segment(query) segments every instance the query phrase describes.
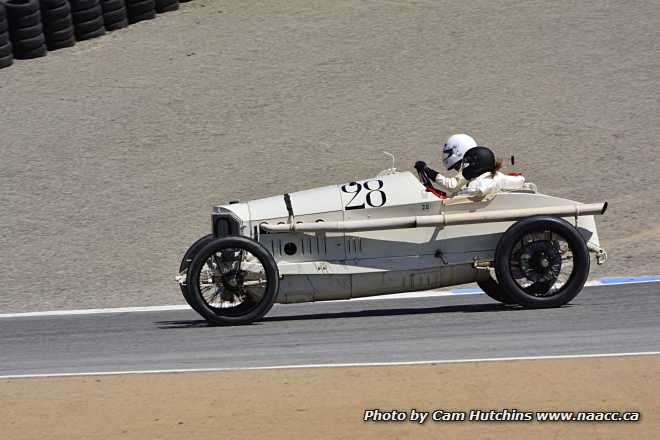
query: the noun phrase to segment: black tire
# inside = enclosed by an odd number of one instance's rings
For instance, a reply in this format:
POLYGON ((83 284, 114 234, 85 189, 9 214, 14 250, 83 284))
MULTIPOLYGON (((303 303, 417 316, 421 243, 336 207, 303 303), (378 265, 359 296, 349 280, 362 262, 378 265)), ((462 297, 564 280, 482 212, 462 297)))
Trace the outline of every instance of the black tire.
POLYGON ((119 9, 110 11, 103 14, 103 19, 106 24, 111 24, 127 20, 127 14, 124 8, 119 9))
POLYGON ((48 50, 52 51, 60 49, 74 46, 76 42, 75 36, 73 35, 73 31, 70 31, 71 35, 69 38, 50 41, 48 41, 47 46, 48 50))
POLYGON ((155 10, 154 11, 150 11, 143 14, 135 15, 131 15, 129 14, 128 20, 130 24, 134 24, 139 22, 142 21, 154 19, 156 17, 156 13, 155 10))
POLYGON ((124 9, 125 7, 125 1, 123 0, 101 0, 101 5, 104 12, 105 13, 117 10, 118 9, 124 9))
POLYGON ((67 5, 68 7, 68 0, 39 0, 40 4, 42 8, 54 9, 62 6, 63 5, 67 5))
POLYGON ((163 13, 178 10, 179 8, 179 0, 155 0, 155 8, 158 13, 163 13))
POLYGON ((2 2, 0 2, 0 21, 4 21, 6 18, 6 8, 4 3, 2 2))
POLYGON ((80 33, 76 32, 76 40, 78 41, 82 41, 91 39, 99 37, 105 34, 106 30, 104 26, 101 26, 94 30, 84 33, 80 33))
POLYGON ((5 57, 0 57, 0 69, 8 67, 12 65, 14 61, 14 59, 12 55, 11 54, 5 57))
POLYGON ((501 303, 509 305, 511 304, 515 304, 515 302, 508 293, 508 292, 501 287, 498 282, 494 280, 490 275, 487 279, 481 281, 477 281, 478 286, 492 299, 501 303))
POLYGON ((501 286, 517 304, 530 308, 542 308, 559 307, 571 301, 582 289, 588 277, 590 265, 589 253, 584 239, 577 229, 563 219, 549 216, 538 216, 524 219, 512 225, 500 238, 495 255, 495 264, 497 280, 501 286), (552 278, 552 271, 561 270, 565 264, 559 244, 559 237, 565 242, 572 253, 571 271, 564 283, 550 294, 556 280, 533 280, 522 272, 530 273, 546 271, 548 277, 552 278), (523 243, 523 239, 533 233, 550 235, 550 239, 540 239, 523 243), (525 288, 515 280, 522 279, 533 283, 525 288), (522 248, 520 257, 515 253, 518 246, 522 248), (512 271, 518 271, 517 275, 523 276, 514 278, 512 271))
POLYGON ((72 27, 68 28, 57 31, 47 34, 46 37, 47 43, 63 41, 68 40, 72 38, 75 38, 74 31, 72 27))
POLYGON ((53 7, 42 5, 41 13, 42 17, 42 21, 45 23, 52 21, 59 20, 71 16, 71 9, 68 3, 64 2, 63 4, 53 7))
POLYGON ((71 6, 72 11, 77 11, 89 9, 98 5, 99 5, 100 1, 98 0, 69 0, 69 2, 71 6))
POLYGON ((16 40, 12 42, 13 47, 15 52, 19 51, 20 52, 31 51, 37 49, 45 44, 46 40, 45 41, 45 37, 42 33, 34 37, 28 39, 16 40))
POLYGON ((107 31, 113 31, 125 28, 129 25, 128 20, 126 17, 125 19, 124 19, 120 21, 116 21, 105 25, 107 31))
POLYGON ((43 29, 41 23, 36 24, 38 25, 29 26, 16 29, 12 32, 12 35, 15 40, 19 40, 30 39, 36 37, 42 33, 43 29))
POLYGON ((74 23, 74 28, 77 35, 83 35, 88 33, 97 31, 99 28, 104 29, 104 25, 102 16, 99 16, 89 21, 74 23))
POLYGON ((48 51, 47 50, 47 46, 44 44, 36 48, 29 50, 14 50, 14 59, 31 59, 46 56, 48 51))
POLYGON ((6 43, 2 45, 0 45, 0 58, 12 57, 13 49, 11 43, 6 43))
POLYGON ((6 0, 5 2, 6 12, 8 17, 25 16, 33 13, 39 9, 39 4, 38 0, 6 0))
POLYGON ((0 32, 0 46, 3 46, 9 43, 10 40, 9 35, 7 32, 0 32))
POLYGON ((44 22, 44 33, 51 33, 62 30, 67 29, 73 29, 73 21, 71 16, 70 16, 48 22, 44 22))
MULTIPOLYGON (((235 325, 248 324, 260 319, 270 310, 276 298, 279 287, 279 274, 277 266, 272 256, 262 245, 251 239, 240 236, 229 236, 213 240, 205 246, 194 256, 187 273, 187 280, 190 302, 194 309, 200 313, 209 323, 217 325, 235 325), (215 254, 227 249, 240 249, 248 252, 257 258, 263 268, 266 279, 266 286, 263 294, 257 303, 244 302, 236 306, 227 308, 217 308, 209 305, 204 298, 199 286, 200 273, 204 265, 211 255, 215 254)), ((223 274, 221 283, 225 284, 225 279, 223 274)))
MULTIPOLYGON (((215 236, 213 234, 209 234, 202 237, 197 240, 188 248, 183 257, 180 264, 179 271, 180 274, 187 271, 195 255, 205 246, 214 240, 215 236)), ((183 296, 187 303, 193 307, 189 300, 189 293, 187 285, 180 285, 181 290, 183 296)))
POLYGON ((176 11, 180 9, 180 5, 178 2, 162 8, 161 9, 157 9, 157 13, 161 13, 159 14, 176 11))
POLYGON ((21 28, 33 26, 41 24, 41 13, 39 9, 29 14, 25 15, 21 15, 9 16, 8 19, 10 29, 15 30, 21 29, 21 28))
POLYGON ((103 15, 102 7, 99 5, 94 6, 94 7, 87 9, 75 11, 72 12, 72 16, 75 23, 86 22, 93 20, 103 15))
POLYGON ((131 17, 136 16, 141 16, 153 13, 155 14, 155 0, 127 0, 126 5, 127 13, 130 21, 131 17))

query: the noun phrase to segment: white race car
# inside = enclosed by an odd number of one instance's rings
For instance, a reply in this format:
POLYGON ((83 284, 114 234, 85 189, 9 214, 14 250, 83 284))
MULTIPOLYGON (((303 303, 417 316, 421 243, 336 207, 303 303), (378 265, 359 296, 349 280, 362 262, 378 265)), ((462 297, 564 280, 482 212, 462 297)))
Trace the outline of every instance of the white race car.
POLYGON ((275 303, 293 303, 344 299, 432 289, 475 282, 492 298, 503 303, 533 308, 558 307, 570 301, 581 291, 588 277, 591 251, 600 265, 607 256, 599 243, 594 216, 605 212, 608 203, 585 204, 538 193, 535 185, 518 178, 497 193, 482 198, 462 194, 447 199, 434 188, 423 171, 419 181, 411 172, 399 172, 392 168, 372 178, 255 200, 243 203, 235 202, 214 208, 212 219, 213 233, 201 238, 190 247, 183 258, 177 278, 187 303, 210 323, 228 325, 250 323, 263 317, 275 303))

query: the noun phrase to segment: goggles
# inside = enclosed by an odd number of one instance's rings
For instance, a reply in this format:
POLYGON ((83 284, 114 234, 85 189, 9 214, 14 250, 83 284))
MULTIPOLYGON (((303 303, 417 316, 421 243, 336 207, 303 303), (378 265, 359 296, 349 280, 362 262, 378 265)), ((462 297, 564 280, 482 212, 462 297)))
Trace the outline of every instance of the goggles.
POLYGON ((453 148, 449 147, 449 149, 447 144, 444 144, 443 149, 443 160, 447 161, 446 160, 453 155, 454 151, 453 148))

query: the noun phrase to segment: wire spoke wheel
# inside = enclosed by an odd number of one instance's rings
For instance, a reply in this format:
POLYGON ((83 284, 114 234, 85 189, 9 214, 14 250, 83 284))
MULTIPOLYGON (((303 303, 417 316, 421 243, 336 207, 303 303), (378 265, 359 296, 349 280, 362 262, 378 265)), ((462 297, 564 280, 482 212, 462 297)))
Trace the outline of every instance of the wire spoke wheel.
MULTIPOLYGON (((187 277, 187 273, 193 258, 203 247, 212 242, 215 238, 211 233, 198 239, 188 248, 181 261, 179 269, 179 275, 187 277)), ((186 282, 180 284, 180 288, 183 296, 187 303, 194 309, 196 308, 190 300, 190 295, 188 285, 186 282)))
POLYGON ((239 236, 230 236, 213 240, 205 245, 193 258, 187 276, 190 305, 212 324, 242 324, 249 323, 261 318, 272 307, 279 287, 279 275, 276 263, 268 251, 258 243, 248 238, 239 236))
POLYGON ((563 219, 549 216, 540 216, 523 219, 511 226, 501 237, 495 253, 495 270, 498 282, 515 303, 528 307, 558 307, 570 301, 581 291, 588 276, 590 263, 588 250, 584 239, 575 227, 563 219))
POLYGON ((207 259, 202 267, 199 279, 199 288, 206 305, 214 309, 222 309, 225 314, 244 313, 257 306, 263 297, 268 286, 264 267, 254 255, 247 251, 236 248, 230 248, 211 254, 207 259))
POLYGON ((570 278, 574 270, 573 259, 573 250, 565 238, 559 234, 551 231, 535 231, 525 234, 515 245, 509 261, 512 275, 518 286, 530 294, 537 296, 551 296, 560 291, 570 278))

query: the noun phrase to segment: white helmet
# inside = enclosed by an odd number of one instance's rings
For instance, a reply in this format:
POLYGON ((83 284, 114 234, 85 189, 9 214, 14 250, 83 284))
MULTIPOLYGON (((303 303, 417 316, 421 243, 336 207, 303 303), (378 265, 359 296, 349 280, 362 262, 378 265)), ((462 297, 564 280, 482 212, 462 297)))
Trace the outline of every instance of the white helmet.
POLYGON ((468 150, 477 146, 475 139, 466 134, 456 134, 449 137, 443 148, 443 163, 447 170, 451 170, 453 168, 457 168, 457 166, 463 158, 464 155, 468 150))

